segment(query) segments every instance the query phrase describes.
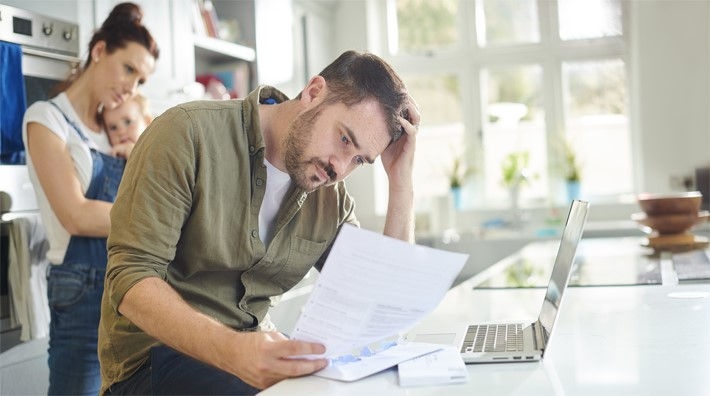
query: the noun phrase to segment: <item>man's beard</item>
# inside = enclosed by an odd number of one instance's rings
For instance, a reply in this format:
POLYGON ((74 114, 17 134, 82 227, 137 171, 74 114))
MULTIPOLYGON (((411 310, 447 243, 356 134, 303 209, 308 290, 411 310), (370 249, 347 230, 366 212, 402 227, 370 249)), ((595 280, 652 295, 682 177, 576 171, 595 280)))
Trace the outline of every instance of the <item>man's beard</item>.
POLYGON ((316 107, 298 116, 293 122, 289 128, 284 144, 285 154, 284 158, 286 169, 292 180, 298 188, 310 192, 323 185, 336 180, 337 176, 332 167, 315 157, 307 158, 305 152, 312 140, 313 130, 316 121, 325 106, 321 103, 316 107), (315 175, 308 175, 308 169, 311 164, 325 171, 328 176, 328 180, 322 181, 315 175))

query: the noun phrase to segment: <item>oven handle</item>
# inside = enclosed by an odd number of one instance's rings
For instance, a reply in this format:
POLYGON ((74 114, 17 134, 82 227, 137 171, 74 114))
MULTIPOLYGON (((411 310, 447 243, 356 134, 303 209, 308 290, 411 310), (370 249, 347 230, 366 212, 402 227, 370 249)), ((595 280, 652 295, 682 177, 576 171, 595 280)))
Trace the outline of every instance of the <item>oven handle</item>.
POLYGON ((39 56, 56 60, 69 62, 80 63, 81 61, 79 58, 71 56, 65 55, 44 51, 23 46, 22 50, 24 54, 31 55, 39 56))

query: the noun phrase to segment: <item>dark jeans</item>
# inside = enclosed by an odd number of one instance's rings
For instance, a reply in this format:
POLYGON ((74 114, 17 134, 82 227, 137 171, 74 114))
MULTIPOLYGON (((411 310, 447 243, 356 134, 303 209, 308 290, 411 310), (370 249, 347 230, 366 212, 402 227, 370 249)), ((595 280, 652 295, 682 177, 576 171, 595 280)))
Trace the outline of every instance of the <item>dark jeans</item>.
POLYGON ((105 394, 110 395, 254 395, 260 390, 245 383, 235 376, 182 354, 166 346, 159 346, 151 348, 149 360, 144 364, 129 378, 123 381, 112 385, 105 394))
POLYGON ((48 297, 51 315, 48 357, 48 363, 50 374, 48 395, 95 395, 99 392, 101 381, 97 349, 97 340, 100 315, 100 303, 103 289, 104 271, 85 264, 69 263, 50 267, 48 282, 48 297))

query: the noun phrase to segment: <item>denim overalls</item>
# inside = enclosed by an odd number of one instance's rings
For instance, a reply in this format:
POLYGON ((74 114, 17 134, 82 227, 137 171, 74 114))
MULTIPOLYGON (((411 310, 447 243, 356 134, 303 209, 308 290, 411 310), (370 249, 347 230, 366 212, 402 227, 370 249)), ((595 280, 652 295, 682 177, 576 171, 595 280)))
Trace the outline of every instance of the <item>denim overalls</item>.
MULTIPOLYGON (((106 238, 71 236, 62 264, 51 266, 48 277, 48 298, 51 315, 48 365, 50 370, 49 394, 97 395, 101 385, 100 368, 97 353, 97 342, 101 303, 107 259, 106 238)), ((92 148, 91 153, 93 166, 91 180, 85 195, 87 199, 113 202, 125 167, 125 160, 103 154, 92 148)), ((89 145, 89 140, 75 123, 71 121, 54 102, 48 101, 61 112, 68 124, 74 128, 85 143, 89 145)))

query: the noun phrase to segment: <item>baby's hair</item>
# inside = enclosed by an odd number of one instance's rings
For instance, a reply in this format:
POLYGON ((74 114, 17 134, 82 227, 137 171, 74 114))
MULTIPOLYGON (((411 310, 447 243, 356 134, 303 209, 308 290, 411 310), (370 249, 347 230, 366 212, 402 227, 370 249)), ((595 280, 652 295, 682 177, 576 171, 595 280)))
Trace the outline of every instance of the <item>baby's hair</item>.
POLYGON ((138 103, 141 113, 143 117, 149 117, 151 116, 149 108, 149 104, 148 99, 144 96, 140 94, 136 94, 133 98, 129 99, 138 103))
MULTIPOLYGON (((123 103, 121 105, 128 103, 132 101, 136 102, 138 104, 140 111, 142 117, 146 118, 152 118, 150 112, 149 107, 149 103, 148 99, 144 96, 140 94, 135 94, 134 96, 123 103)), ((105 119, 103 115, 104 112, 108 110, 104 109, 99 115, 100 125, 108 132, 108 127, 105 122, 105 119)))

